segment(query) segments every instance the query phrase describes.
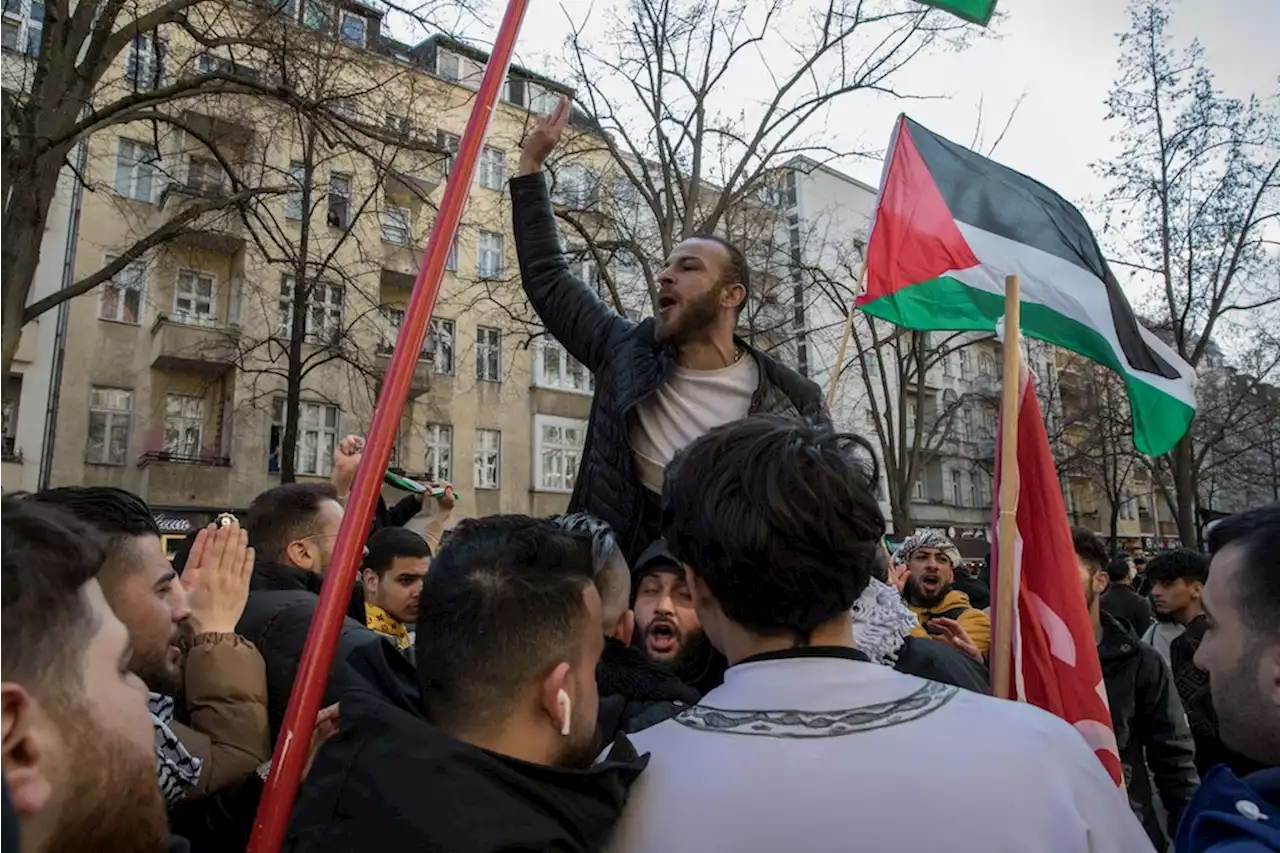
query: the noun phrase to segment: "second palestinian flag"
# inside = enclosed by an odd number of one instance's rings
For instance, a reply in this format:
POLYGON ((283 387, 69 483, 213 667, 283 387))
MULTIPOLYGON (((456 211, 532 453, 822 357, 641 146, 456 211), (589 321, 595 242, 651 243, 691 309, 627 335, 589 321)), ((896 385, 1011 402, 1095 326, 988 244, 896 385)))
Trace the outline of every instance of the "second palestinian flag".
POLYGON ((1021 278, 1022 333, 1079 353, 1118 372, 1126 382, 1133 414, 1135 444, 1142 453, 1157 455, 1169 451, 1186 432, 1195 412, 1194 370, 1170 348, 1139 324, 1080 212, 1048 187, 934 134, 902 115, 892 137, 867 252, 867 287, 856 303, 866 313, 912 329, 993 331, 1004 312, 1004 277, 1015 274, 1021 278))

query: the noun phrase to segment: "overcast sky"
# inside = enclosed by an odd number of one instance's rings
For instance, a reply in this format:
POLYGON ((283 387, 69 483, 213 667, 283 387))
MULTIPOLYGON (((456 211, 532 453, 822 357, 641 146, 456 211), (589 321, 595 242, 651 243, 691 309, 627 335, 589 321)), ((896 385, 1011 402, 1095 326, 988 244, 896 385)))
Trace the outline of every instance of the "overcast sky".
MULTIPOLYGON (((1026 95, 994 158, 1046 183, 1083 205, 1104 191, 1088 164, 1109 154, 1111 129, 1105 119, 1105 99, 1116 74, 1117 34, 1128 27, 1126 4, 1120 0, 1000 0, 991 36, 963 52, 920 58, 901 73, 904 89, 946 97, 937 100, 904 102, 856 94, 854 119, 838 132, 848 142, 862 141, 868 148, 883 148, 897 112, 904 111, 934 131, 967 145, 973 140, 981 98, 985 143, 989 147, 1020 95, 1026 95)), ((1234 96, 1275 94, 1280 67, 1280 0, 1186 0, 1175 7, 1171 30, 1181 44, 1199 37, 1220 86, 1234 96)), ((549 65, 567 34, 566 13, 579 20, 588 13, 590 3, 532 0, 518 43, 518 63, 535 69, 549 65)), ((838 163, 839 168, 875 186, 879 181, 879 163, 855 162, 838 163)), ((740 86, 754 81, 732 81, 740 86)))

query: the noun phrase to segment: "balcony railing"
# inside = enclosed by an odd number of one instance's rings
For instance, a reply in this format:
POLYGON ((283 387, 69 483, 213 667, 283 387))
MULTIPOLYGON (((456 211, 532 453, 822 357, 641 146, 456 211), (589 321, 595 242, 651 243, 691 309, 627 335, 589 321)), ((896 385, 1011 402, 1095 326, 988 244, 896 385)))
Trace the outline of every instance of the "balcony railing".
POLYGON ((171 452, 166 450, 156 450, 142 453, 138 459, 138 466, 143 467, 154 462, 163 462, 197 466, 222 468, 231 467, 231 461, 230 457, 205 454, 191 455, 171 452))

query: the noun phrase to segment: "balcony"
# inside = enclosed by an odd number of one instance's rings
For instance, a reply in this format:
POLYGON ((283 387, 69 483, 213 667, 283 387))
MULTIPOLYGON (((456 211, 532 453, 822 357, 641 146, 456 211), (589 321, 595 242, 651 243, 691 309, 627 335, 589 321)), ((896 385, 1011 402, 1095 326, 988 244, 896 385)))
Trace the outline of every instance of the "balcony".
MULTIPOLYGON (((433 384, 434 372, 434 366, 431 358, 428 354, 424 353, 415 364, 410 385, 410 396, 415 399, 430 392, 433 384)), ((392 349, 384 344, 380 344, 375 351, 375 360, 374 371, 379 374, 378 387, 378 393, 380 394, 383 381, 390 364, 392 353, 392 349)))
POLYGON ((238 355, 239 330, 232 327, 180 323, 162 313, 157 316, 151 331, 151 367, 160 370, 218 376, 235 366, 238 355))
POLYGON ((974 443, 974 448, 975 458, 980 461, 993 461, 995 457, 996 444, 995 439, 980 439, 974 443))
POLYGON ((972 385, 974 393, 986 396, 994 396, 998 394, 1000 390, 1000 382, 999 378, 990 374, 980 373, 972 380, 972 385))
POLYGON ((208 455, 186 456, 161 450, 140 454, 137 464, 141 472, 140 492, 148 502, 158 505, 180 504, 195 504, 203 506, 226 507, 234 505, 231 458, 208 455))
POLYGON ((207 212, 196 214, 170 243, 174 245, 223 254, 234 254, 245 246, 244 228, 238 210, 225 206, 230 196, 230 188, 225 179, 225 175, 216 174, 211 160, 198 166, 189 160, 182 164, 160 193, 157 216, 163 223, 199 207, 209 208, 207 212))

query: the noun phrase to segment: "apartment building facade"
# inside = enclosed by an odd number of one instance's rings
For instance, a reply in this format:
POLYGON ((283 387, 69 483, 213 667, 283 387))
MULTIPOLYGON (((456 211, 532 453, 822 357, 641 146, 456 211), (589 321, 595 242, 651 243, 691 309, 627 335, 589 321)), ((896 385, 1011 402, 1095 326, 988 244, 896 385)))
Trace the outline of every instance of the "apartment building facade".
MULTIPOLYGON (((125 124, 89 139, 86 179, 103 191, 86 194, 75 254, 75 276, 91 273, 149 229, 214 199, 276 186, 238 208, 199 216, 169 241, 94 291, 70 301, 51 484, 111 484, 138 492, 152 505, 166 534, 176 539, 224 509, 244 509, 256 494, 280 482, 289 381, 298 376, 298 436, 293 468, 297 481, 327 480, 336 442, 368 429, 438 203, 487 57, 466 45, 438 36, 411 47, 381 37, 378 10, 359 4, 310 1, 290 7, 286 36, 326 44, 310 70, 327 81, 315 100, 329 116, 300 119, 242 96, 221 95, 182 106, 182 133, 125 124), (218 157, 192 139, 217 140, 218 157), (298 275, 311 277, 301 306, 298 275)), ((585 437, 592 392, 592 376, 540 330, 519 288, 506 187, 532 112, 548 111, 565 87, 513 66, 496 109, 397 437, 391 467, 417 479, 451 481, 461 495, 458 516, 511 512, 545 514, 562 511, 572 490, 585 437)), ((214 67, 254 76, 271 72, 248 56, 205 53, 174 35, 156 34, 164 49, 141 37, 118 69, 123 83, 152 85, 214 67)))

